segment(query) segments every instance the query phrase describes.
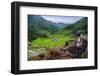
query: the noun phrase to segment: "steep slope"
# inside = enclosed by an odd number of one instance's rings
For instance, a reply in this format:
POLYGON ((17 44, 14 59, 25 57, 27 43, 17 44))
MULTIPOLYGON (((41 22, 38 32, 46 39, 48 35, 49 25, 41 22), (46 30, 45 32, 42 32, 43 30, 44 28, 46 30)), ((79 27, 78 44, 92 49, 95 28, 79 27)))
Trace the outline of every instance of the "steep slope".
POLYGON ((82 30, 84 34, 87 34, 88 25, 88 21, 87 17, 85 17, 81 19, 75 23, 72 24, 67 26, 66 28, 61 31, 60 32, 60 33, 65 34, 69 35, 67 34, 73 34, 77 32, 75 31, 82 30))
POLYGON ((50 21, 46 20, 42 17, 38 15, 28 15, 28 39, 29 41, 37 38, 38 37, 47 37, 51 34, 54 34, 58 31, 66 26, 66 24, 60 23, 54 23, 50 21))
POLYGON ((87 31, 88 25, 87 24, 88 20, 87 22, 87 17, 85 17, 81 19, 75 23, 66 28, 67 29, 72 29, 72 31, 73 33, 79 30, 84 30, 85 34, 87 31))

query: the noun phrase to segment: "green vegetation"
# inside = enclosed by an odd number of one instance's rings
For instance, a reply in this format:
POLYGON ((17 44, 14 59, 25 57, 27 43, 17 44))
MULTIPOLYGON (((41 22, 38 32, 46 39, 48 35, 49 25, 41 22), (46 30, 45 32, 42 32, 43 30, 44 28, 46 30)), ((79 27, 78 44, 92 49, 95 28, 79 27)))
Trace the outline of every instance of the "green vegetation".
POLYGON ((30 45, 31 48, 38 47, 50 48, 59 47, 63 47, 65 44, 65 42, 69 42, 67 41, 74 39, 70 37, 72 36, 57 35, 53 35, 53 37, 49 38, 38 38, 32 41, 30 45))
POLYGON ((76 22, 76 23, 69 25, 61 23, 53 23, 49 21, 46 20, 40 16, 30 16, 32 15, 28 16, 28 60, 42 60, 38 57, 36 57, 36 55, 40 55, 43 57, 45 55, 47 56, 48 55, 50 50, 55 48, 62 48, 67 44, 65 43, 69 43, 71 40, 75 40, 75 32, 79 30, 83 30, 83 33, 86 37, 87 35, 87 17, 85 17, 76 22), (56 26, 58 25, 61 27, 56 26), (44 55, 41 55, 42 53, 44 55), (48 48, 49 50, 47 50, 48 48), (34 54, 35 53, 37 54, 34 54))

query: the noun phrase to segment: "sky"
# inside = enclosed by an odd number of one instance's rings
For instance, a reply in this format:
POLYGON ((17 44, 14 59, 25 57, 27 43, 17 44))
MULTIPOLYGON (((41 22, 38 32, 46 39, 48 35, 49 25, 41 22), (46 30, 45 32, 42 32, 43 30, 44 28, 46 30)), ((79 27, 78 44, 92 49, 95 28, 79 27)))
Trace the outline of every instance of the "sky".
POLYGON ((83 18, 84 17, 78 16, 41 16, 45 19, 51 21, 55 23, 59 23, 59 22, 63 23, 70 24, 74 23, 83 18))

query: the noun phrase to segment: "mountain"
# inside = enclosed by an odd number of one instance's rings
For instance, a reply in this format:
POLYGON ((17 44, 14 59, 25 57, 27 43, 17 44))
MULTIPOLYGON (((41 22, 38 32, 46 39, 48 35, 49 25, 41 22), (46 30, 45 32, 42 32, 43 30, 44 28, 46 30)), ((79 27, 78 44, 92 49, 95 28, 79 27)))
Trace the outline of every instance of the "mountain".
POLYGON ((28 26, 32 28, 33 30, 37 31, 41 29, 42 30, 48 30, 49 31, 51 27, 47 25, 49 25, 49 23, 47 23, 47 21, 43 18, 40 16, 28 16, 28 26))
POLYGON ((87 24, 88 20, 87 22, 87 17, 85 17, 76 22, 72 24, 66 24, 59 22, 61 23, 55 23, 51 21, 49 21, 38 15, 28 15, 28 40, 30 41, 35 39, 39 37, 48 37, 52 35, 53 34, 73 34, 77 31, 80 30, 84 30, 85 35, 87 32, 87 24))
POLYGON ((64 28, 70 25, 71 24, 60 23, 62 22, 58 23, 54 23, 55 26, 61 29, 62 28, 64 28))
POLYGON ((61 31, 63 34, 75 34, 78 30, 82 30, 83 32, 83 34, 87 34, 88 28, 88 24, 87 26, 88 22, 88 18, 87 17, 83 17, 83 18, 76 22, 72 24, 67 26, 66 28, 61 31))
POLYGON ((36 15, 29 15, 28 18, 28 37, 29 41, 37 38, 38 37, 47 37, 51 34, 54 34, 61 29, 67 26, 66 24, 62 23, 54 23, 45 19, 42 17, 38 15, 34 16, 36 15))
POLYGON ((60 31, 59 30, 59 34, 70 35, 70 34, 74 34, 79 30, 83 31, 83 34, 87 34, 88 30, 88 26, 87 23, 88 25, 87 21, 88 23, 88 18, 87 17, 83 17, 83 18, 76 22, 67 26, 63 29, 60 31))

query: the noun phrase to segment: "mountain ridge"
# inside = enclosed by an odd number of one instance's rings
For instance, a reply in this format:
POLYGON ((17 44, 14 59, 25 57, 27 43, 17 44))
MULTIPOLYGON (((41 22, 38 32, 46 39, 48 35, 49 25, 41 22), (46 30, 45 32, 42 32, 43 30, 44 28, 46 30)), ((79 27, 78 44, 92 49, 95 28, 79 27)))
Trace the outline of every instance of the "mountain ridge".
POLYGON ((87 17, 85 17, 76 22, 72 24, 66 24, 61 22, 57 23, 55 23, 51 21, 49 21, 45 19, 39 15, 28 15, 28 38, 29 36, 28 40, 30 40, 28 41, 36 39, 38 37, 47 37, 51 34, 56 34, 57 33, 61 34, 65 34, 69 32, 70 33, 74 33, 78 30, 80 29, 81 31, 81 29, 85 30, 86 33, 87 31, 86 27, 87 29, 87 17))

